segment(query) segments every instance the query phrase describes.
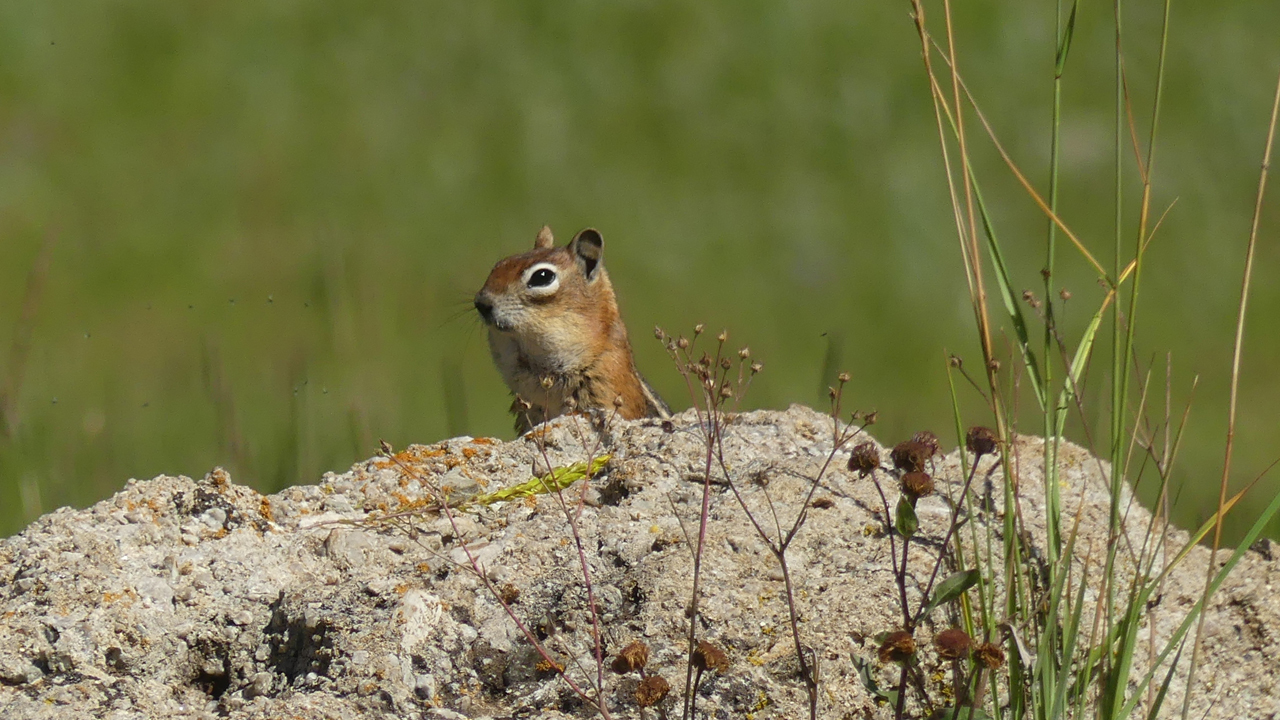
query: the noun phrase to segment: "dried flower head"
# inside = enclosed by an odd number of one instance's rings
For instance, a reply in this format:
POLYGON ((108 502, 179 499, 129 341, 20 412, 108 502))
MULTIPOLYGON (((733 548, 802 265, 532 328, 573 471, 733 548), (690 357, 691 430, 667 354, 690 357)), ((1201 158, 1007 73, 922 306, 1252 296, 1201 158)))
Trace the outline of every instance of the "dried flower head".
POLYGON ((930 449, 922 443, 914 440, 907 440, 895 446, 891 453, 891 458, 895 468, 907 472, 924 471, 926 461, 933 455, 930 449))
POLYGON ((510 583, 507 583, 502 586, 499 593, 499 596, 502 601, 508 605, 515 603, 519 599, 520 593, 519 588, 510 583))
POLYGON ((904 630, 889 632, 879 647, 878 654, 880 661, 884 663, 893 662, 906 662, 916 651, 916 644, 914 638, 910 632, 904 630))
POLYGON ((676 341, 676 345, 679 349, 684 350, 689 349, 690 343, 688 339, 682 336, 680 336, 676 341))
POLYGON ((1061 299, 1065 302, 1070 300, 1073 294, 1065 288, 1062 288, 1059 294, 1061 299))
POLYGON ((992 358, 988 363, 988 367, 991 372, 999 372, 1001 365, 999 359, 992 358))
POLYGON ((999 645, 992 643, 983 643, 976 648, 974 652, 976 659, 988 668, 993 669, 1000 667, 1005 661, 1005 654, 1003 650, 999 645))
POLYGON ((984 426, 973 426, 968 432, 966 438, 966 448, 975 455, 983 455, 995 453, 998 445, 998 439, 994 431, 984 426))
POLYGON ((901 477, 902 492, 911 498, 925 497, 931 495, 934 491, 934 482, 930 475, 924 472, 907 472, 901 477))
POLYGON ((722 330, 717 337, 718 342, 724 344, 728 339, 728 335, 727 330, 722 330))
POLYGON ((665 341, 666 337, 666 333, 660 327, 655 325, 654 330, 654 335, 657 340, 661 341, 665 341))
POLYGON ((551 375, 547 375, 540 378, 540 385, 545 389, 549 389, 553 387, 554 383, 554 379, 551 375))
POLYGON ((847 383, 851 380, 851 375, 847 372, 840 372, 837 377, 838 382, 842 384, 847 383))
POLYGON ((612 664, 612 668, 618 675, 644 668, 647 664, 649 657, 649 649, 647 645, 639 640, 627 645, 615 658, 612 664))
POLYGON ((750 367, 751 374, 759 373, 763 368, 763 364, 759 362, 753 362, 750 367))
POLYGON ((930 457, 937 455, 940 450, 940 441, 937 435, 930 431, 926 430, 915 433, 911 439, 924 445, 930 451, 930 457))
POLYGON ((721 369, 725 370, 729 370, 732 366, 731 360, 727 357, 723 357, 720 361, 720 365, 721 369))
POLYGON ((745 360, 750 359, 750 351, 749 347, 744 347, 739 350, 738 355, 740 359, 745 360))
POLYGON ((935 635, 933 641, 939 656, 948 660, 958 660, 967 656, 973 644, 972 639, 962 630, 955 627, 942 631, 935 635))
POLYGON ((855 446, 849 458, 848 467, 850 471, 858 471, 860 476, 864 476, 880 467, 880 454, 874 442, 867 441, 855 446))
POLYGON ((720 396, 724 398, 731 398, 733 395, 733 391, 731 386, 727 383, 722 385, 720 392, 720 396))
POLYGON ((963 361, 960 357, 955 355, 951 355, 948 359, 949 365, 954 368, 958 368, 962 367, 963 361))
POLYGON ((641 707, 651 707, 663 702, 670 689, 669 683, 662 676, 653 675, 642 680, 637 687, 635 693, 636 702, 641 707))
POLYGON ((705 325, 701 323, 695 325, 694 330, 694 335, 697 336, 701 334, 705 330, 705 325))
POLYGON ((707 641, 700 641, 694 651, 692 658, 694 667, 699 671, 710 670, 725 670, 728 666, 728 659, 724 652, 707 641))

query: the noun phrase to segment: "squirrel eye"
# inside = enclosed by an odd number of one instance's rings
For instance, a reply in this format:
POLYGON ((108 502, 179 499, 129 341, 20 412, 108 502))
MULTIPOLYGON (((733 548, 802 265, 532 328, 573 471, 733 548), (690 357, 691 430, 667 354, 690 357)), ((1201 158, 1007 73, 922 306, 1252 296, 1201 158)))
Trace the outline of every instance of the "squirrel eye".
POLYGON ((545 287, 553 283, 556 279, 556 275, 554 271, 548 268, 541 268, 532 273, 528 281, 528 287, 532 288, 545 287))

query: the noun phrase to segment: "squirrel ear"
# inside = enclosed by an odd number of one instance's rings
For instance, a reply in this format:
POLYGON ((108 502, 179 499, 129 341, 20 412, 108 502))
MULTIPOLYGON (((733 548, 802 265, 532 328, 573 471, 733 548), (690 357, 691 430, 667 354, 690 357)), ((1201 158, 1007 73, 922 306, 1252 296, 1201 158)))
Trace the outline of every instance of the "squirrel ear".
POLYGON ((585 276, 589 281, 594 280, 602 263, 603 241, 601 234, 593 228, 587 228, 580 231, 569 244, 568 248, 582 266, 585 276))
POLYGON ((554 238, 551 229, 545 224, 539 231, 536 237, 534 247, 536 249, 545 249, 554 246, 554 238))

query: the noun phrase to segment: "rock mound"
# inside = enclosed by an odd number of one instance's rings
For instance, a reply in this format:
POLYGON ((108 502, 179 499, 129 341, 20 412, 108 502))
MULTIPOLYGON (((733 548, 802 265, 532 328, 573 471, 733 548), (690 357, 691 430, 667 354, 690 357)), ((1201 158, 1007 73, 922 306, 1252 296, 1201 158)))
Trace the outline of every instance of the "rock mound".
MULTIPOLYGON (((216 470, 200 481, 178 476, 131 482, 116 496, 85 510, 59 509, 0 544, 0 718, 342 718, 583 717, 593 715, 547 665, 470 568, 462 545, 486 568, 495 589, 579 683, 597 676, 588 597, 564 510, 556 496, 525 497, 458 513, 458 530, 436 511, 368 521, 420 505, 429 498, 424 479, 465 495, 524 482, 535 468, 568 466, 606 451, 612 457, 587 494, 578 524, 604 638, 604 664, 634 639, 650 646, 648 670, 671 682, 670 708, 684 681, 692 560, 689 538, 697 536, 705 453, 693 414, 684 413, 665 429, 654 422, 617 422, 597 434, 585 419, 564 418, 515 442, 459 438, 358 464, 349 471, 265 497, 216 470)), ((864 688, 851 657, 877 664, 874 635, 900 623, 879 496, 870 482, 844 470, 844 451, 824 474, 818 498, 788 555, 803 641, 820 665, 823 718, 889 717, 864 688)), ((728 487, 713 485, 704 567, 701 636, 726 651, 729 666, 707 675, 699 689, 698 711, 708 717, 797 718, 808 714, 791 639, 782 573, 728 487)), ((1276 657, 1280 657, 1280 562, 1251 550, 1211 604, 1192 717, 1275 718, 1280 712, 1276 657)), ((732 424, 726 448, 745 500, 766 527, 789 526, 832 446, 831 419, 804 407, 742 414, 732 424)), ((1063 502, 1084 505, 1079 555, 1098 557, 1106 541, 1105 465, 1069 444, 1062 449, 1063 502)), ((1165 638, 1200 593, 1208 552, 1197 548, 1168 581, 1140 631, 1165 638)), ((1039 439, 1021 437, 1016 444, 1023 522, 1033 537, 1043 534, 1039 439)), ((922 540, 913 550, 912 567, 929 567, 948 518, 947 504, 935 495, 918 503, 922 540)), ((641 717, 633 699, 639 678, 604 671, 607 692, 615 717, 641 717)), ((973 487, 980 495, 1002 487, 998 469, 985 460, 973 487)), ((936 466, 940 489, 959 487, 955 453, 936 466)), ((1149 518, 1136 504, 1128 513, 1129 543, 1140 543, 1149 518)), ((1185 533, 1169 531, 1170 550, 1185 543, 1185 533)), ((971 519, 1001 527, 995 511, 971 519)), ((1170 696, 1181 699, 1179 674, 1170 696)))

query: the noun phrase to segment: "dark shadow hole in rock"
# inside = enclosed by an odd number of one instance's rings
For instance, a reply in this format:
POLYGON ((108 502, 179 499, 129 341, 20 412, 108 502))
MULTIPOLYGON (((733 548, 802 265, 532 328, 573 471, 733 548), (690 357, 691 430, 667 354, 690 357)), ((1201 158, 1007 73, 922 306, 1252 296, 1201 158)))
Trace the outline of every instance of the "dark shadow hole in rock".
POLYGON ((223 656, 221 670, 216 672, 201 670, 193 680, 194 685, 212 699, 217 700, 221 698, 229 688, 231 679, 229 657, 223 656))
POLYGON ((106 664, 114 670, 118 672, 123 672, 128 669, 124 661, 123 652, 121 648, 113 646, 107 649, 104 656, 106 664))
POLYGON ((571 692, 562 692, 559 698, 558 707, 559 711, 568 714, 573 714, 583 708, 584 704, 581 698, 577 695, 571 692))
POLYGON ((46 655, 41 654, 32 659, 32 664, 46 677, 53 675, 51 666, 49 659, 46 655))
POLYGON ((273 671, 286 677, 291 684, 297 677, 312 673, 322 677, 327 676, 334 654, 330 623, 324 620, 313 621, 309 627, 305 617, 289 617, 284 608, 277 606, 266 629, 267 642, 270 648, 270 654, 266 664, 273 671))
POLYGON ((618 505, 630 495, 630 491, 620 474, 610 477, 609 482, 602 487, 600 491, 600 502, 605 505, 614 506, 618 505))

